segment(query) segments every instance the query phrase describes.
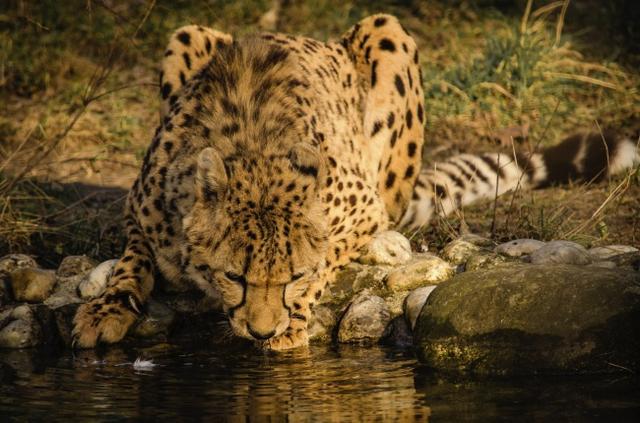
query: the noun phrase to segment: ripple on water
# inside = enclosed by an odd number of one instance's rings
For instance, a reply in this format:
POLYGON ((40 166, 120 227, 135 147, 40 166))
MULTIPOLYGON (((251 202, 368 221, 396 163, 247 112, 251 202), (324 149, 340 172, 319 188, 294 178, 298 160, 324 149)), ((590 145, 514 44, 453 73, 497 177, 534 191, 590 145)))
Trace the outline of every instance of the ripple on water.
POLYGON ((90 351, 79 352, 75 357, 68 353, 53 358, 34 351, 16 351, 0 352, 0 362, 15 372, 0 384, 0 415, 19 420, 61 418, 104 420, 147 417, 164 418, 205 417, 232 420, 246 416, 280 416, 275 420, 302 421, 427 421, 430 415, 446 421, 551 417, 555 415, 579 417, 589 413, 623 419, 640 415, 640 390, 635 380, 589 379, 482 381, 459 381, 445 380, 418 366, 410 351, 397 351, 375 347, 369 348, 346 346, 335 348, 313 346, 307 351, 296 351, 279 354, 258 352, 244 348, 205 348, 189 349, 166 345, 149 349, 112 348, 101 354, 90 351), (155 365, 141 370, 132 364, 141 355, 155 365))

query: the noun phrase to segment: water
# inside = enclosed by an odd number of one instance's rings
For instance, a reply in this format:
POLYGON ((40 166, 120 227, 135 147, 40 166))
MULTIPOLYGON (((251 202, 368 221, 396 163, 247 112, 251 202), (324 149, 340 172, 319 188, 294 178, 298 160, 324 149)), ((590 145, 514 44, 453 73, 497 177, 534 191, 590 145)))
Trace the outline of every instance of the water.
POLYGON ((49 420, 54 417, 61 419, 96 420, 201 418, 213 421, 246 421, 246 415, 253 421, 510 421, 640 421, 640 385, 637 378, 620 376, 601 378, 532 378, 496 381, 464 379, 454 380, 438 376, 418 364, 410 351, 349 346, 329 347, 313 346, 308 350, 276 354, 259 352, 245 347, 181 347, 167 344, 145 349, 136 348, 112 348, 102 353, 84 351, 74 356, 68 351, 54 356, 33 351, 0 351, 0 421, 49 420), (140 356, 148 361, 133 365, 140 356))

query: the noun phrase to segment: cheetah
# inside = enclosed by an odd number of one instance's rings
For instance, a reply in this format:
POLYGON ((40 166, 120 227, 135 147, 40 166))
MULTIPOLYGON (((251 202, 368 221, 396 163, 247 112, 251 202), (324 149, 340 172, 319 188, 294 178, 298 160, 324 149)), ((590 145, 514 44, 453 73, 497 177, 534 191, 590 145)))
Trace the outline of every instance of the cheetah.
POLYGON ((194 25, 180 28, 172 36, 165 52, 160 79, 162 100, 161 121, 127 198, 124 216, 127 244, 102 295, 79 307, 74 320, 74 344, 83 348, 120 341, 140 314, 151 293, 157 276, 179 287, 194 284, 214 299, 226 313, 233 332, 267 349, 282 350, 308 345, 307 325, 313 307, 332 283, 339 268, 358 258, 359 252, 376 234, 397 226, 414 227, 425 224, 436 214, 445 215, 464 204, 520 186, 536 187, 558 181, 607 175, 631 166, 637 156, 630 140, 587 136, 572 138, 541 154, 513 157, 497 154, 456 156, 431 168, 421 169, 426 112, 417 44, 394 16, 379 13, 361 20, 336 41, 322 42, 300 36, 265 33, 239 39, 212 29, 194 25))

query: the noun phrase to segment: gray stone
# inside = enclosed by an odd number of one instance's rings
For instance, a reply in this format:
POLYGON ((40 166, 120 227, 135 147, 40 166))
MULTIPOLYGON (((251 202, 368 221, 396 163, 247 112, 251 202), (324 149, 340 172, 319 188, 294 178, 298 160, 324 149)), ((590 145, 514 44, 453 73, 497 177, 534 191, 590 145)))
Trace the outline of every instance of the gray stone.
POLYGON ((23 268, 37 268, 38 266, 36 262, 32 257, 22 254, 9 254, 0 258, 0 307, 1 307, 10 303, 14 300, 12 292, 10 273, 14 271, 23 268))
POLYGON ((549 242, 540 248, 534 251, 529 257, 532 264, 570 264, 583 265, 590 264, 593 260, 585 248, 575 242, 557 240, 549 242))
POLYGON ((413 346, 413 339, 411 331, 405 319, 401 316, 397 316, 392 319, 385 329, 380 341, 382 344, 402 348, 408 348, 413 346))
POLYGON ((504 256, 491 252, 480 252, 472 255, 468 258, 465 264, 465 271, 471 271, 475 270, 492 268, 503 264, 507 262, 504 256))
POLYGON ((374 266, 364 265, 357 263, 350 263, 342 270, 337 274, 335 282, 320 300, 321 303, 329 303, 333 306, 338 306, 338 308, 353 297, 355 293, 367 289, 379 290, 384 288, 384 282, 391 267, 387 266, 374 266))
POLYGON ((386 283, 387 287, 392 291, 410 290, 420 286, 434 284, 448 279, 455 274, 455 268, 447 262, 436 256, 426 253, 421 254, 416 254, 411 261, 390 271, 387 278, 386 283))
POLYGON ((615 256, 626 253, 638 252, 639 250, 634 247, 626 245, 608 245, 610 246, 595 247, 588 250, 589 254, 596 260, 607 260, 615 256))
POLYGON ((538 240, 532 239, 519 239, 503 243, 495 247, 495 252, 508 256, 513 257, 520 257, 524 255, 528 255, 532 253, 545 245, 546 243, 538 240))
POLYGON ((339 323, 337 338, 340 343, 373 343, 378 341, 382 336, 387 325, 391 319, 390 313, 384 300, 378 296, 372 295, 364 291, 354 297, 351 303, 346 310, 339 323))
POLYGON ((386 231, 378 234, 365 246, 359 259, 359 263, 378 265, 389 265, 393 266, 403 264, 407 262, 411 259, 411 246, 409 240, 400 233, 393 231, 386 231))
POLYGON ((10 280, 10 274, 4 272, 0 272, 0 308, 7 304, 13 301, 13 297, 10 280))
POLYGON ((443 371, 508 375, 523 374, 613 372, 625 367, 637 372, 640 368, 640 273, 571 265, 534 266, 521 264, 489 270, 463 273, 439 285, 429 297, 416 323, 414 338, 420 359, 429 366, 443 371))
POLYGON ((99 297, 105 291, 109 278, 110 278, 114 268, 118 261, 118 259, 111 259, 101 263, 89 272, 78 285, 78 293, 82 299, 90 299, 99 297))
POLYGON ((469 241, 460 238, 450 242, 443 248, 442 255, 444 259, 454 264, 461 264, 467 261, 469 257, 483 250, 481 247, 469 241))
POLYGON ((640 271, 640 252, 633 252, 629 253, 626 253, 611 257, 610 260, 620 267, 626 266, 630 267, 636 271, 640 271))
POLYGON ((94 268, 97 264, 96 260, 84 255, 80 255, 78 256, 68 256, 64 258, 57 269, 56 274, 59 277, 70 277, 79 275, 84 276, 94 268))
POLYGON ((55 273, 54 271, 35 268, 21 268, 11 272, 11 283, 14 297, 17 301, 38 302, 42 302, 49 296, 53 289, 56 282, 55 273))
POLYGON ((37 346, 40 342, 40 329, 38 325, 31 320, 13 320, 0 331, 0 348, 28 348, 37 346))
POLYGON ((410 292, 409 294, 405 299, 403 305, 403 310, 404 316, 408 323, 412 331, 414 328, 418 317, 429 296, 437 286, 435 285, 431 285, 418 288, 410 292))
POLYGON ((157 336, 168 336, 170 328, 175 318, 175 312, 165 305, 151 298, 147 303, 145 317, 139 321, 132 330, 132 332, 135 336, 143 338, 149 338, 157 336))
POLYGON ((10 273, 17 269, 26 268, 34 268, 38 267, 36 261, 31 257, 27 255, 21 254, 11 254, 3 256, 0 260, 0 272, 10 273))
POLYGON ((43 335, 40 324, 37 318, 36 308, 28 305, 21 305, 12 309, 9 316, 9 321, 5 320, 5 324, 0 331, 0 348, 28 348, 37 346, 43 344, 43 335))
POLYGON ((70 304, 79 304, 85 302, 74 293, 66 290, 61 290, 60 292, 56 292, 47 298, 43 303, 45 305, 52 309, 56 309, 63 306, 70 304))
POLYGON ((330 340, 332 332, 336 324, 336 314, 328 307, 320 305, 314 307, 308 329, 309 339, 312 341, 326 341, 330 340))

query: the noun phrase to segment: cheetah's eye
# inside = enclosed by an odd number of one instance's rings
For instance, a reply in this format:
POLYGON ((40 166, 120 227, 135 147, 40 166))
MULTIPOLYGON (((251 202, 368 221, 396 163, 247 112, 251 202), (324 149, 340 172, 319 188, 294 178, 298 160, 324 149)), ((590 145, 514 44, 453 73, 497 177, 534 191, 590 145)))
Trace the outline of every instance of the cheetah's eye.
POLYGON ((301 273, 293 274, 291 280, 293 282, 300 279, 306 275, 306 272, 299 272, 301 273))
POLYGON ((241 283, 239 284, 243 284, 246 282, 244 276, 240 275, 230 272, 225 272, 224 274, 226 278, 234 282, 241 283))

